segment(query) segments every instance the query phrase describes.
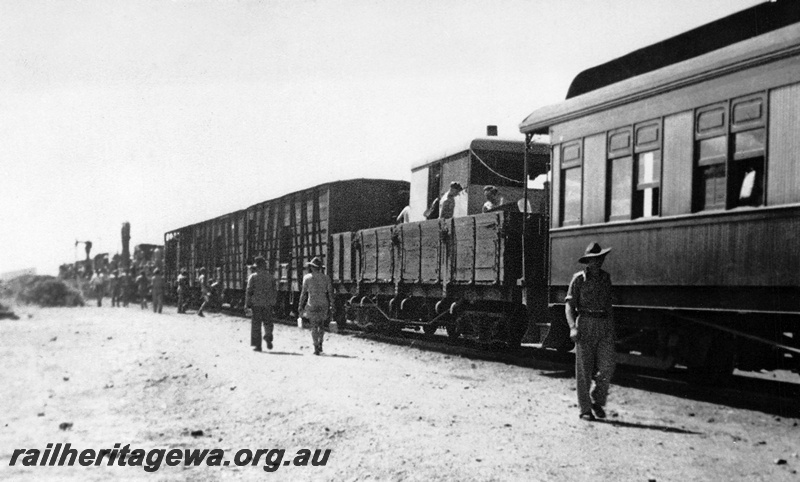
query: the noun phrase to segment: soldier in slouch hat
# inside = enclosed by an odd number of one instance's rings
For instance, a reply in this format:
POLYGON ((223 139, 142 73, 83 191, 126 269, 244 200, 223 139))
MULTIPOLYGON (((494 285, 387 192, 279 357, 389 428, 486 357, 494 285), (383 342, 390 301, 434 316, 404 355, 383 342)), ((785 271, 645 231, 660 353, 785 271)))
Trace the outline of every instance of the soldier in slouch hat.
POLYGON ((570 330, 570 336, 576 344, 576 369, 577 391, 581 419, 589 421, 606 417, 604 408, 615 367, 615 339, 612 300, 612 286, 609 273, 601 269, 606 256, 611 248, 602 249, 598 243, 594 242, 589 244, 579 262, 586 265, 585 269, 574 274, 565 299, 565 311, 570 330), (591 390, 592 379, 596 386, 591 390))
POLYGON ((265 328, 263 338, 266 342, 268 349, 273 349, 274 308, 277 302, 277 291, 275 279, 272 274, 267 271, 266 259, 258 255, 255 259, 255 272, 249 275, 247 283, 245 302, 245 308, 252 308, 251 325, 251 345, 254 351, 262 351, 261 325, 265 328))
POLYGON ((334 308, 334 299, 331 279, 322 271, 323 264, 320 257, 316 257, 306 264, 310 271, 303 279, 299 307, 303 317, 308 318, 311 323, 312 339, 314 346, 314 354, 319 355, 322 351, 325 321, 332 315, 334 308))

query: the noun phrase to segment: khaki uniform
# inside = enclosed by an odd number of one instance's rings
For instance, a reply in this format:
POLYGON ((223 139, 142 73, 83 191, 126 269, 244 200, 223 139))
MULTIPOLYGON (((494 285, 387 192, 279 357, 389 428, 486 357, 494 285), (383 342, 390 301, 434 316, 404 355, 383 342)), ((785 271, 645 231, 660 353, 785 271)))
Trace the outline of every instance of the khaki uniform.
POLYGON ((149 283, 147 277, 142 273, 137 276, 135 281, 138 289, 138 293, 140 301, 140 305, 141 309, 147 309, 147 299, 148 289, 149 283))
POLYGON ((439 219, 448 219, 453 218, 454 214, 455 204, 455 196, 450 194, 450 192, 447 192, 441 197, 439 209, 439 219))
POLYGON ((157 313, 161 313, 163 308, 164 292, 165 286, 165 282, 163 277, 160 273, 153 275, 151 287, 152 293, 153 311, 157 313))
POLYGON ((178 313, 185 313, 188 301, 189 289, 189 279, 187 275, 182 272, 178 275, 177 280, 177 309, 178 313))
POLYGON ((91 284, 94 290, 94 293, 97 298, 97 306, 100 307, 102 306, 102 300, 104 295, 105 285, 105 280, 103 274, 95 274, 91 281, 91 284))
POLYGON ((258 270, 249 276, 246 290, 245 307, 252 307, 251 330, 251 346, 261 349, 261 328, 262 324, 264 328, 264 339, 270 348, 273 338, 274 319, 273 310, 277 300, 277 292, 275 280, 273 276, 265 270, 258 270))
POLYGON ((505 202, 503 197, 498 196, 497 200, 498 201, 494 202, 487 200, 482 207, 482 212, 484 213, 489 212, 502 206, 505 202))
POLYGON ((329 277, 320 271, 306 274, 303 279, 302 287, 299 305, 302 315, 311 321, 312 340, 316 351, 322 351, 322 346, 324 334, 324 323, 333 311, 333 299, 334 300, 332 283, 329 277))
POLYGON ((198 282, 200 289, 202 300, 202 302, 197 314, 202 316, 205 309, 210 300, 210 289, 208 285, 207 278, 205 274, 201 274, 198 279, 198 282))
POLYGON ((120 295, 121 291, 120 286, 120 279, 118 275, 112 274, 109 278, 109 283, 111 294, 111 299, 112 307, 118 307, 120 304, 120 295))
POLYGON ((592 276, 586 271, 577 272, 571 281, 565 301, 571 304, 577 315, 578 338, 576 342, 576 375, 578 400, 581 414, 591 413, 592 403, 601 407, 605 406, 610 384, 615 368, 616 355, 615 350, 615 336, 612 303, 612 287, 609 274, 601 269, 597 275, 592 276), (590 392, 592 380, 595 380, 595 388, 590 392))

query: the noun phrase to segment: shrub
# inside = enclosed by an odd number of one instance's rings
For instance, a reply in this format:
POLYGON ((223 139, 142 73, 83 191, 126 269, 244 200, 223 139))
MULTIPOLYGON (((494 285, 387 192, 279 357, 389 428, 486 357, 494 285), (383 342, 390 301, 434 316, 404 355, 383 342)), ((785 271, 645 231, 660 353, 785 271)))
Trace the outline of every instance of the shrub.
POLYGON ((4 291, 13 293, 19 302, 48 307, 61 306, 84 306, 83 298, 80 292, 66 284, 63 280, 50 276, 31 276, 29 275, 16 278, 8 282, 4 291))

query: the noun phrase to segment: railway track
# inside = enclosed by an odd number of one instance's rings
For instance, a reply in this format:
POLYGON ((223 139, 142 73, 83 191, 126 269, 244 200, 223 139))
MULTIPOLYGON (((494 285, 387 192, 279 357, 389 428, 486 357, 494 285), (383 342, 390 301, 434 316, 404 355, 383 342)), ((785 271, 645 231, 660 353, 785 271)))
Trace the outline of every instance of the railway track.
MULTIPOLYGON (((723 385, 704 382, 683 368, 665 371, 619 364, 612 383, 617 385, 730 407, 754 410, 781 417, 800 417, 800 375, 782 372, 781 379, 768 379, 737 372, 723 385)), ((354 323, 348 323, 347 327, 336 330, 339 335, 351 336, 410 348, 447 354, 477 360, 490 361, 539 370, 550 376, 570 378, 574 376, 574 353, 543 349, 536 345, 523 345, 517 349, 509 350, 498 345, 482 344, 470 339, 449 340, 443 328, 433 335, 407 329, 392 334, 383 332, 360 330, 354 323)), ((280 323, 296 327, 296 319, 280 319, 280 323)), ((241 313, 224 310, 229 315, 242 317, 241 313)))
MULTIPOLYGON (((663 371, 626 365, 618 365, 613 381, 616 385, 676 396, 682 398, 738 408, 751 409, 781 417, 800 417, 800 375, 781 372, 782 377, 790 380, 767 379, 748 375, 737 371, 724 385, 704 383, 687 370, 678 368, 670 371, 663 371)), ((535 345, 524 345, 512 351, 499 346, 483 345, 468 339, 460 339, 457 343, 449 340, 443 330, 432 336, 408 330, 393 334, 345 329, 338 333, 417 349, 450 354, 476 360, 491 361, 540 370, 551 376, 574 377, 574 353, 543 349, 535 345)))

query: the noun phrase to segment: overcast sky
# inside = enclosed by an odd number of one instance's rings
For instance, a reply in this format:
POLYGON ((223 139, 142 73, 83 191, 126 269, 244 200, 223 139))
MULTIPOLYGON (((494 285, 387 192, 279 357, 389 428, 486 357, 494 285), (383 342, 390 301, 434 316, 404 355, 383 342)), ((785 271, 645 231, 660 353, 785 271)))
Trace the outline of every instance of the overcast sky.
POLYGON ((517 126, 533 109, 562 100, 573 77, 584 69, 761 2, 757 0, 419 0, 241 1, 97 0, 0 0, 0 273, 34 266, 39 273, 56 274, 59 263, 75 261, 75 240, 92 240, 95 253, 121 251, 120 228, 124 221, 131 222, 131 248, 140 243, 162 244, 164 232, 324 182, 362 177, 410 180, 410 167, 483 135, 487 124, 499 125, 500 136, 522 138, 517 126))

